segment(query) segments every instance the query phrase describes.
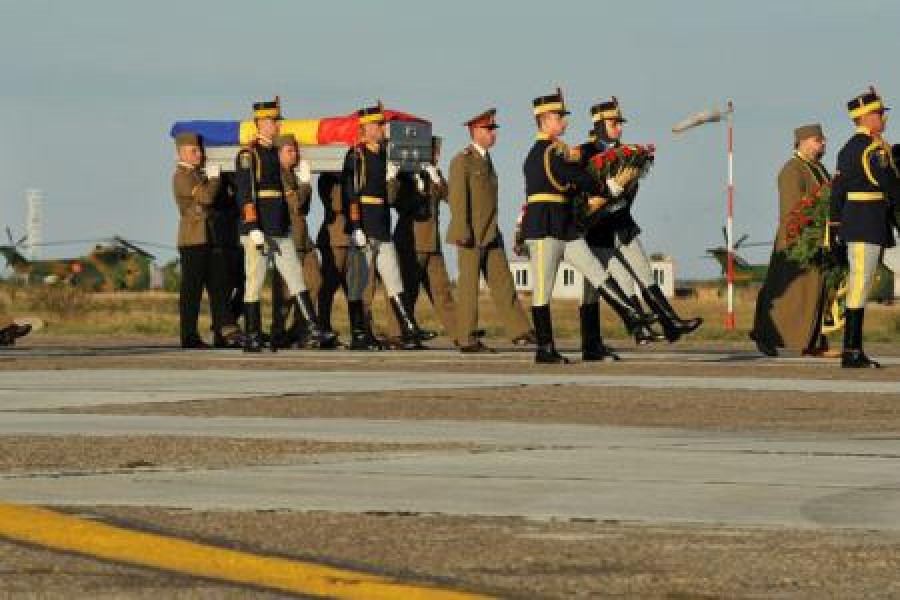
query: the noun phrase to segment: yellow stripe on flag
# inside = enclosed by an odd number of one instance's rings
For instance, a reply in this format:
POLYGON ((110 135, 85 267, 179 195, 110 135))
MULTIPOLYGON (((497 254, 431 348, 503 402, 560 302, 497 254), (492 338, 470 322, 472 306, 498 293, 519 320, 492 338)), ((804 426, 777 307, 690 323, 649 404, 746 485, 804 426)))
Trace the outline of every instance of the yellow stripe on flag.
MULTIPOLYGON (((280 121, 280 133, 285 134, 293 134, 299 145, 314 145, 318 144, 318 130, 321 119, 313 119, 311 120, 284 120, 280 121)), ((240 145, 246 145, 255 139, 257 131, 254 121, 242 121, 240 124, 240 145)))

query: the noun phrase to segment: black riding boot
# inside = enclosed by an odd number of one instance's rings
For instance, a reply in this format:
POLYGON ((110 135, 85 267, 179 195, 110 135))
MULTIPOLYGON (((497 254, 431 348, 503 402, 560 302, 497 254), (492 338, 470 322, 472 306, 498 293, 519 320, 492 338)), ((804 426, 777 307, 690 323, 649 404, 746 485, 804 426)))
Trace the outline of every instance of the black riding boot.
POLYGON ((411 313, 407 311, 402 300, 399 296, 393 296, 389 298, 390 305, 401 328, 402 334, 401 349, 408 350, 417 350, 426 348, 421 343, 423 335, 411 313))
POLYGON ((663 328, 667 340, 671 342, 677 341, 681 336, 693 332, 703 324, 703 318, 683 319, 679 317, 659 286, 654 284, 644 290, 644 299, 658 317, 663 328))
MULTIPOLYGON (((666 340, 666 336, 647 324, 637 327, 632 333, 637 345, 646 345, 652 342, 657 342, 666 340)), ((643 312, 644 308, 639 298, 635 295, 629 296, 629 303, 637 312, 643 312)))
POLYGON ((244 319, 245 323, 244 346, 244 352, 255 353, 259 353, 262 349, 261 326, 261 309, 259 301, 254 303, 244 303, 244 319))
POLYGON ((880 363, 869 358, 863 351, 863 331, 864 309, 847 309, 845 319, 844 343, 842 353, 841 366, 844 368, 881 368, 880 363))
POLYGON ((381 345, 372 333, 367 320, 363 303, 361 300, 348 302, 348 311, 351 328, 351 342, 349 348, 351 350, 356 350, 373 351, 382 349, 381 345))
POLYGON ((611 361, 620 360, 619 356, 609 349, 603 342, 600 327, 599 305, 594 303, 580 305, 579 310, 581 338, 582 360, 587 361, 611 361))
POLYGON ((335 337, 334 332, 324 331, 316 313, 309 291, 305 290, 297 294, 296 301, 298 313, 297 317, 301 318, 305 321, 307 332, 307 343, 308 347, 323 348, 333 347, 335 337))
POLYGON ((657 322, 656 316, 644 313, 640 310, 636 310, 630 303, 627 296, 615 280, 610 276, 603 286, 599 287, 598 291, 603 298, 620 318, 628 332, 631 333, 641 326, 645 326, 657 322))
POLYGON ((554 341, 553 336, 551 313, 549 305, 532 307, 532 312, 533 322, 537 339, 537 346, 535 358, 535 363, 560 364, 569 364, 569 360, 557 352, 554 341))

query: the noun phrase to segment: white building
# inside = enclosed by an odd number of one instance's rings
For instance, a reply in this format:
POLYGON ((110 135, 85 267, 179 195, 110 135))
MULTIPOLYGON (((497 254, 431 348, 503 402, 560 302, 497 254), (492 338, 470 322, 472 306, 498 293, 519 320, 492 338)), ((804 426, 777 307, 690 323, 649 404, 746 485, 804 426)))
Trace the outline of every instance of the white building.
MULTIPOLYGON (((566 262, 562 262, 557 272, 553 293, 553 298, 581 299, 584 278, 580 272, 566 262)), ((671 299, 675 294, 675 283, 674 262, 671 257, 654 257, 651 261, 651 265, 657 285, 662 289, 665 296, 671 299)), ((531 273, 531 263, 526 258, 514 258, 509 261, 516 291, 532 291, 533 279, 531 273)), ((640 291, 636 289, 635 293, 640 295, 640 291)))

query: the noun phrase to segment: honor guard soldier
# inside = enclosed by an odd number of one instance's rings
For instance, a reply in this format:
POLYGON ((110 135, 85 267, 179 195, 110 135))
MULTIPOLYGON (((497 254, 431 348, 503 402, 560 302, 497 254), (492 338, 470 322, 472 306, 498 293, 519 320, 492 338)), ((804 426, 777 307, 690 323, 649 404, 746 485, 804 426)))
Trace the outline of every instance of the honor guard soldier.
POLYGON ((175 137, 178 160, 173 177, 173 191, 180 218, 177 241, 181 270, 179 298, 180 338, 182 348, 202 349, 209 347, 198 334, 197 324, 204 287, 208 295, 216 347, 236 347, 240 342, 240 333, 227 306, 227 277, 225 260, 221 247, 214 247, 211 238, 211 217, 220 185, 219 167, 209 167, 204 170, 204 152, 199 134, 185 132, 175 137))
POLYGON ((885 247, 892 247, 894 243, 892 211, 895 203, 900 202, 900 175, 889 146, 882 136, 886 122, 886 109, 880 96, 871 88, 848 103, 849 114, 857 128, 855 133, 838 153, 837 170, 832 190, 829 236, 832 249, 841 254, 845 253, 849 266, 847 281, 846 317, 842 357, 842 368, 878 368, 880 364, 867 357, 863 350, 863 326, 865 306, 885 247))
POLYGON ((258 133, 255 139, 238 153, 236 160, 237 195, 242 217, 241 241, 245 255, 245 352, 260 352, 262 344, 260 296, 265 281, 267 254, 273 255, 275 268, 284 280, 291 296, 295 299, 299 312, 308 324, 311 343, 320 344, 329 342, 333 336, 322 331, 308 290, 305 283, 292 238, 288 206, 282 181, 282 170, 274 138, 278 133, 281 115, 278 97, 274 101, 254 103, 254 119, 258 133))
POLYGON ((351 349, 364 350, 378 349, 380 345, 374 337, 364 306, 365 284, 370 273, 377 273, 387 290, 390 306, 402 327, 402 349, 420 349, 423 334, 403 301, 403 287, 395 248, 391 236, 390 205, 388 195, 388 181, 394 179, 399 171, 398 166, 387 161, 385 144, 385 119, 381 102, 376 105, 358 110, 360 142, 347 152, 342 173, 342 186, 344 213, 347 218, 347 229, 357 258, 361 264, 349 282, 348 308, 352 332, 351 349))
POLYGON ((533 344, 535 340, 530 324, 517 296, 498 223, 499 194, 498 179, 489 151, 495 145, 497 136, 496 109, 489 109, 465 122, 472 142, 451 160, 449 167, 448 193, 451 216, 446 241, 457 246, 458 267, 458 306, 456 339, 463 353, 494 352, 481 342, 478 327, 478 304, 480 279, 483 274, 499 316, 504 322, 505 330, 515 345, 533 344))
POLYGON ((532 315, 538 342, 536 363, 567 363, 568 359, 559 354, 555 347, 549 302, 551 297, 559 264, 564 260, 580 271, 594 288, 604 288, 614 309, 623 316, 627 326, 636 327, 653 321, 635 310, 608 287, 609 274, 590 249, 575 223, 574 200, 579 193, 588 196, 590 206, 601 206, 608 201, 599 194, 605 191, 602 183, 595 181, 580 162, 580 156, 559 139, 566 129, 568 111, 561 91, 558 87, 556 93, 533 99, 533 109, 538 131, 537 137, 524 162, 526 206, 522 221, 522 233, 529 249, 534 283, 532 287, 532 315))
MULTIPOLYGON (((682 336, 695 330, 703 323, 701 318, 683 319, 678 315, 656 282, 650 261, 644 250, 640 240, 641 229, 632 215, 632 207, 639 189, 638 179, 639 171, 636 167, 625 167, 605 182, 610 198, 619 201, 621 207, 589 227, 585 234, 586 242, 612 276, 607 286, 636 311, 643 312, 644 306, 634 289, 639 289, 644 300, 663 327, 664 338, 644 324, 628 329, 639 345, 663 339, 674 342, 682 336)), ((609 100, 599 103, 590 109, 593 126, 588 143, 581 146, 582 160, 585 165, 593 155, 621 145, 621 136, 626 122, 616 96, 609 100)), ((595 316, 595 310, 598 306, 598 293, 593 287, 586 286, 583 294, 582 315, 582 332, 593 329, 593 321, 599 322, 599 316, 595 316)), ((602 339, 595 341, 602 352, 602 339)), ((618 314, 626 324, 627 315, 618 314)), ((587 339, 589 348, 594 340, 587 339)))
MULTIPOLYGON (((396 179, 396 195, 394 203, 398 216, 393 235, 394 244, 397 250, 404 288, 404 298, 408 312, 414 312, 420 289, 423 287, 447 333, 457 344, 456 308, 442 251, 439 221, 440 204, 447 201, 447 183, 438 167, 441 138, 432 137, 432 162, 423 164, 418 172, 400 173, 396 179)), ((389 315, 387 323, 389 336, 396 337, 401 333, 399 323, 389 315)), ((427 339, 435 337, 436 333, 423 330, 427 339)))
MULTIPOLYGON (((298 144, 294 134, 278 134, 273 141, 278 150, 282 171, 282 182, 288 207, 291 229, 298 260, 303 272, 304 280, 312 298, 317 302, 319 297, 322 281, 319 259, 308 232, 307 217, 309 212, 312 192, 311 183, 311 167, 309 161, 300 157, 298 144)), ((276 343, 276 331, 282 334, 282 344, 287 347, 296 342, 298 347, 305 347, 308 341, 308 328, 305 319, 292 310, 294 303, 284 303, 287 290, 282 278, 276 274, 278 281, 273 290, 273 313, 276 320, 280 321, 277 326, 273 324, 273 343, 276 343), (286 329, 284 324, 293 312, 293 322, 290 328, 286 329)), ((331 344, 323 344, 319 347, 333 347, 336 337, 331 344)))

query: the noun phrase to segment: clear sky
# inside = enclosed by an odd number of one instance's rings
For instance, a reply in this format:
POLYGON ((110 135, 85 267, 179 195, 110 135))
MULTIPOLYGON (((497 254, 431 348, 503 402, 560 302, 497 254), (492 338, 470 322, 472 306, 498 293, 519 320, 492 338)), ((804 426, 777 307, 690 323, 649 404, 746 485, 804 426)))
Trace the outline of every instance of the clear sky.
MULTIPOLYGON (((562 85, 573 113, 567 141, 580 142, 589 128, 588 108, 594 102, 616 94, 628 119, 626 140, 658 144, 658 164, 644 184, 635 208, 647 249, 675 255, 681 277, 715 274, 714 263, 701 257, 706 246, 720 244, 725 207, 725 130, 712 124, 673 139, 670 126, 685 115, 733 99, 735 107, 736 232, 757 241, 771 241, 776 217, 775 175, 790 153, 794 126, 819 121, 829 137, 829 169, 839 146, 851 130, 844 103, 873 82, 890 105, 900 100, 900 76, 896 64, 900 1, 814 0, 587 2, 394 1, 390 2, 206 1, 44 0, 4 1, 0 29, 0 223, 23 233, 26 187, 45 190, 45 240, 114 235, 174 245, 177 217, 171 194, 172 146, 167 134, 172 121, 190 118, 245 119, 252 101, 281 94, 287 117, 310 118, 347 113, 379 96, 390 107, 426 116, 446 139, 444 164, 466 141, 462 120, 487 107, 496 106, 502 128, 494 156, 501 178, 502 223, 509 233, 523 198, 521 163, 533 138, 532 99, 562 85)), ((767 249, 747 253, 750 259, 767 259, 767 249)), ((88 248, 65 249, 77 255, 88 248)))

